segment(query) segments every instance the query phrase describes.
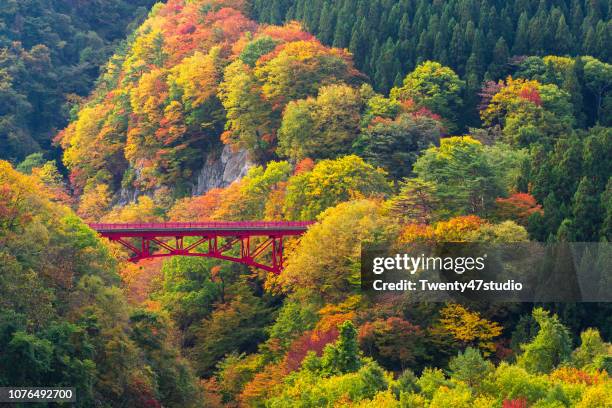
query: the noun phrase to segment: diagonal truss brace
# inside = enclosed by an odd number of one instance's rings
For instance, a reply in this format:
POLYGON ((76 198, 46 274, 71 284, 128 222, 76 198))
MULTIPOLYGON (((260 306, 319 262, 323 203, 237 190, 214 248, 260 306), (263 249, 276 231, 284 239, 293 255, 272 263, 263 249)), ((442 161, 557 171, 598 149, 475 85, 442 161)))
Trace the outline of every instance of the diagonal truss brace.
POLYGON ((176 256, 174 255, 188 256, 207 257, 231 261, 257 268, 276 274, 280 274, 283 268, 283 235, 274 235, 268 236, 261 242, 252 242, 253 236, 220 237, 214 235, 210 236, 199 236, 195 242, 185 246, 182 236, 178 236, 173 239, 166 240, 153 236, 134 237, 139 241, 139 245, 132 244, 123 237, 108 237, 113 241, 117 242, 129 250, 132 255, 129 261, 136 262, 143 259, 176 256), (270 262, 265 264, 263 259, 266 253, 269 253, 270 262))

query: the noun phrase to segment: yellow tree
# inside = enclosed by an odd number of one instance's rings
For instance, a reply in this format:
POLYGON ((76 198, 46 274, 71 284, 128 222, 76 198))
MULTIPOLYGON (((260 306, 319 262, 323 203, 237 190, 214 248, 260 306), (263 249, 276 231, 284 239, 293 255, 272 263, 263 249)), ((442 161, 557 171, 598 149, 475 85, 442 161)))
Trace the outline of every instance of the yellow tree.
POLYGON ((122 223, 139 222, 159 222, 163 220, 163 218, 160 213, 153 200, 147 196, 140 196, 137 202, 129 204, 123 207, 117 207, 101 219, 105 222, 118 222, 122 223))
POLYGON ((82 196, 81 195, 77 212, 82 219, 89 222, 94 222, 98 221, 110 210, 111 198, 111 193, 107 184, 99 184, 97 185, 86 188, 82 196))
POLYGON ((324 212, 320 218, 320 223, 313 225, 303 237, 294 251, 288 254, 285 270, 280 277, 282 287, 287 291, 297 291, 310 301, 320 296, 329 301, 341 301, 355 292, 359 288, 360 280, 359 268, 361 243, 371 241, 377 237, 385 236, 393 223, 388 219, 380 215, 380 203, 370 200, 363 199, 340 204, 324 212))
POLYGON ((484 355, 488 355, 495 351, 494 339, 502 334, 502 327, 497 322, 493 322, 481 317, 479 313, 471 311, 459 304, 451 303, 444 307, 440 312, 440 317, 439 321, 441 330, 449 334, 456 340, 465 346, 472 346, 477 347, 482 351, 484 355))

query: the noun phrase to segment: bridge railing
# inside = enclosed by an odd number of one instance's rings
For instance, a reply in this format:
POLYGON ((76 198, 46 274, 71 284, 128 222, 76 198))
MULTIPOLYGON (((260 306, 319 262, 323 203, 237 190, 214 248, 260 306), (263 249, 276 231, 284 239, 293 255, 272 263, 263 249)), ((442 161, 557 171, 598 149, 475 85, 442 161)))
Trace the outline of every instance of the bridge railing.
POLYGON ((97 230, 121 230, 132 229, 137 230, 141 229, 152 230, 181 229, 267 229, 290 228, 306 228, 314 223, 314 221, 238 221, 234 222, 228 221, 207 221, 205 222, 177 222, 155 223, 93 223, 89 224, 90 228, 97 230))

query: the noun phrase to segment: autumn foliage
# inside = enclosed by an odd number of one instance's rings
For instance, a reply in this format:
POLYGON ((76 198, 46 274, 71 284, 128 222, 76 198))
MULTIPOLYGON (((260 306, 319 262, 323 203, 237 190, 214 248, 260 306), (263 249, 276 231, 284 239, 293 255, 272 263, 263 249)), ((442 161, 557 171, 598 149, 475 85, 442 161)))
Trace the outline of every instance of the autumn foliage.
POLYGON ((516 193, 506 198, 497 198, 496 203, 499 217, 503 219, 512 219, 524 225, 527 223, 528 219, 534 213, 543 214, 542 206, 538 204, 535 198, 531 195, 527 193, 516 193))
POLYGON ((279 115, 288 101, 316 94, 319 87, 335 82, 360 78, 345 50, 325 47, 296 23, 279 26, 260 26, 243 14, 247 7, 243 1, 189 1, 174 0, 159 6, 136 32, 132 41, 109 61, 93 95, 80 106, 77 119, 57 135, 56 140, 64 149, 64 162, 70 170, 72 186, 78 191, 94 190, 102 183, 112 192, 122 188, 153 191, 163 185, 189 184, 202 156, 219 151, 220 136, 226 126, 223 140, 237 147, 249 149, 255 159, 274 150, 279 115), (254 58, 254 67, 243 63, 249 58, 254 58), (265 49, 264 43, 273 45, 265 49), (225 124, 224 109, 228 120, 225 124))
MULTIPOLYGON (((481 303, 413 303, 389 296, 380 302, 363 294, 361 269, 363 248, 383 246, 392 249, 439 243, 610 240, 612 183, 609 179, 610 131, 605 125, 609 104, 610 65, 590 57, 532 57, 509 60, 509 46, 471 23, 472 13, 486 21, 498 11, 470 6, 468 2, 397 2, 388 14, 384 2, 335 2, 346 5, 359 3, 355 15, 371 9, 367 20, 397 20, 406 4, 421 4, 399 24, 380 31, 400 31, 406 40, 375 42, 342 24, 353 10, 337 10, 334 2, 293 1, 171 0, 153 6, 146 19, 108 61, 90 97, 70 97, 72 122, 54 138, 63 151, 64 167, 30 156, 17 170, 0 161, 0 349, 0 368, 0 383, 38 382, 47 377, 88 390, 83 407, 107 402, 123 406, 410 407, 442 408, 555 406, 606 407, 610 404, 610 330, 584 329, 605 322, 605 310, 591 305, 554 305, 554 314, 530 305, 492 305, 481 303), (128 264, 120 246, 103 241, 80 220, 118 223, 271 220, 313 220, 302 236, 283 240, 283 270, 280 276, 201 254, 128 264), (279 20, 284 10, 317 16, 311 21, 269 25, 256 21, 253 11, 270 3, 270 19, 279 20), (428 59, 426 50, 438 53, 442 47, 449 61, 464 51, 472 54, 466 64, 452 68, 428 59), (496 44, 494 63, 475 73, 485 56, 463 48, 482 48, 496 44), (413 32, 422 23, 435 27, 435 36, 416 38, 413 32), (311 26, 337 27, 317 38, 304 29, 311 26), (448 10, 440 20, 414 17, 436 9, 448 10), (481 87, 481 107, 473 111, 481 79, 492 78, 481 87), (368 46, 378 49, 367 61, 360 60, 368 46), (239 157, 239 176, 226 156, 239 157), (373 72, 373 79, 360 74, 356 65, 373 72), (388 74, 410 68, 406 76, 388 74), (444 34, 450 24, 460 28, 444 34)), ((0 49, 0 94, 7 95, 13 80, 4 68, 9 51, 0 49)), ((262 236, 241 247, 245 257, 270 237, 262 236)), ((591 43, 608 26, 588 27, 591 43)), ((562 33, 565 19, 556 8, 554 24, 562 33)), ((609 13, 591 1, 584 13, 609 13)), ((41 49, 34 48, 21 56, 27 62, 41 49)), ((239 255, 237 246, 223 254, 239 255)), ((271 257, 268 248, 257 256, 271 257)))

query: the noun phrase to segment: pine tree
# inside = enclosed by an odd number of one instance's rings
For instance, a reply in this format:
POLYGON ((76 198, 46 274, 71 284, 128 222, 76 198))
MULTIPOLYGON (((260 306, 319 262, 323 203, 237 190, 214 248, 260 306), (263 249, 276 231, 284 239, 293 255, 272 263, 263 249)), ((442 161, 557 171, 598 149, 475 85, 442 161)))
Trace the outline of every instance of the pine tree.
POLYGON ((410 22, 408 14, 404 13, 406 14, 403 14, 398 28, 398 38, 402 40, 407 39, 410 37, 410 22))
POLYGON ((469 347, 463 353, 461 352, 449 362, 449 368, 451 371, 451 378, 466 382, 471 387, 476 387, 486 376, 494 368, 493 364, 484 358, 479 350, 475 348, 469 347))
POLYGON ((332 46, 340 48, 344 48, 348 47, 351 37, 351 28, 350 23, 353 17, 351 10, 348 9, 347 6, 350 2, 346 1, 346 6, 341 8, 338 14, 333 39, 332 46))
POLYGON ((582 62, 581 58, 576 58, 571 68, 563 74, 563 81, 560 87, 569 92, 574 112, 574 116, 576 121, 576 125, 581 128, 584 126, 586 118, 584 112, 583 91, 584 85, 579 81, 583 74, 580 74, 582 67, 582 62))
POLYGON ((599 237, 599 233, 601 222, 601 214, 600 199, 596 189, 590 178, 583 177, 574 196, 572 205, 573 219, 571 228, 572 234, 572 238, 581 242, 596 241, 599 237))
POLYGON ((353 53, 356 66, 362 68, 365 66, 365 60, 367 52, 367 42, 364 37, 365 29, 365 22, 363 16, 353 27, 349 45, 349 50, 353 53))
POLYGON ((513 54, 518 55, 522 55, 526 53, 529 47, 529 23, 527 13, 523 12, 520 16, 518 22, 515 39, 513 47, 513 54))
POLYGON ((597 42, 596 33, 593 26, 589 26, 586 32, 583 42, 583 50, 585 54, 590 55, 596 55, 597 50, 596 46, 597 42))
POLYGON ((600 239, 604 240, 608 242, 612 242, 612 176, 608 180, 605 191, 601 194, 601 202, 600 207, 605 211, 603 215, 603 222, 599 233, 600 239))
POLYGON ((380 55, 377 61, 377 69, 374 77, 374 81, 378 89, 380 89, 386 92, 390 89, 393 84, 394 77, 390 75, 394 72, 398 72, 400 68, 398 59, 396 58, 395 53, 396 47, 391 38, 392 37, 388 37, 386 42, 382 46, 380 55))
POLYGON ((611 32, 612 28, 612 22, 600 20, 597 24, 596 29, 596 38, 595 42, 596 46, 596 52, 593 54, 603 61, 609 61, 612 51, 610 51, 610 47, 612 47, 612 36, 611 32))
POLYGON ((554 38, 554 43, 556 47, 556 51, 560 54, 572 53, 574 49, 574 39, 567 24, 566 23, 564 15, 561 15, 557 24, 557 27, 554 38))
POLYGON ((547 44, 546 38, 550 38, 554 35, 551 34, 551 26, 547 22, 548 19, 541 15, 538 14, 529 21, 528 30, 529 47, 531 52, 537 54, 543 54, 547 44))
POLYGON ((573 0, 571 7, 571 26, 573 34, 578 38, 582 38, 582 25, 584 17, 582 6, 580 0, 573 0))
POLYGON ((343 374, 357 371, 361 365, 360 352, 357 337, 357 330, 351 321, 347 321, 339 326, 339 337, 335 344, 327 346, 324 351, 322 358, 322 367, 324 372, 330 374, 343 374))
POLYGON ((439 203, 436 194, 435 184, 418 178, 407 179, 401 183, 400 193, 389 202, 391 214, 398 219, 413 222, 426 224, 432 220, 434 211, 439 203))
POLYGON ((489 66, 488 71, 488 80, 492 80, 494 81, 501 78, 505 75, 506 71, 506 64, 508 63, 510 56, 509 50, 506 42, 503 37, 499 37, 496 43, 493 51, 492 62, 489 66))
POLYGON ((518 359, 518 365, 523 366, 529 373, 547 373, 563 362, 569 360, 571 353, 572 341, 568 329, 561 323, 557 315, 549 316, 549 312, 539 308, 533 309, 533 316, 539 325, 540 329, 533 341, 520 347, 525 351, 518 359))
POLYGON ((334 12, 332 8, 326 1, 321 12, 318 24, 318 35, 320 39, 324 43, 329 44, 333 41, 334 25, 334 18, 335 20, 334 12))

